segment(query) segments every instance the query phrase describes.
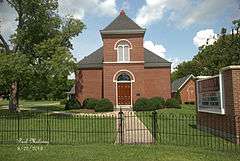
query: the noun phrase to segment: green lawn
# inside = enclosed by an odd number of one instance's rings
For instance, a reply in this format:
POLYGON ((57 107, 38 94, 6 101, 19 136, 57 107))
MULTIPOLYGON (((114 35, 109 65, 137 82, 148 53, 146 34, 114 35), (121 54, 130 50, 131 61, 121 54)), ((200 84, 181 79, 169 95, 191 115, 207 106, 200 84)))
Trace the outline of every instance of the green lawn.
MULTIPOLYGON (((47 115, 46 111, 47 107, 49 112, 54 111, 62 111, 64 107, 57 102, 49 101, 21 101, 20 103, 24 109, 32 109, 30 110, 23 110, 18 114, 14 113, 10 113, 7 109, 0 109, 0 143, 12 143, 16 142, 20 138, 25 139, 32 138, 39 139, 45 141, 49 141, 54 144, 69 144, 102 143, 114 143, 116 138, 116 121, 114 117, 106 117, 84 116, 75 117, 70 115, 62 114, 51 114, 47 115)), ((1 102, 1 106, 5 103, 1 102)))
MULTIPOLYGON (((29 150, 25 151, 18 151, 16 145, 0 146, 0 160, 7 161, 91 161, 95 160, 98 161, 150 161, 156 160, 161 161, 240 161, 240 155, 235 153, 227 152, 229 153, 219 151, 211 152, 213 151, 204 150, 200 148, 192 148, 184 147, 153 145, 116 145, 92 144, 90 145, 69 146, 61 145, 46 145, 42 146, 43 150, 41 151, 33 151, 29 150)), ((40 145, 36 145, 34 146, 40 147, 40 145)), ((25 147, 29 147, 26 144, 25 147)))
POLYGON ((12 143, 16 142, 18 138, 27 139, 32 138, 39 139, 43 141, 49 141, 54 144, 71 144, 94 143, 114 143, 116 138, 115 122, 115 118, 111 117, 97 117, 83 116, 79 117, 65 116, 49 116, 41 114, 21 114, 19 118, 15 115, 8 115, 8 117, 0 117, 0 142, 5 143, 12 143))
MULTIPOLYGON (((168 109, 160 109, 157 113, 157 143, 159 144, 170 145, 193 146, 206 148, 210 149, 225 150, 240 150, 240 146, 233 143, 222 138, 207 132, 202 131, 197 128, 196 116, 195 111, 195 106, 191 105, 182 105, 182 109, 176 109, 172 108, 168 109)), ((136 117, 140 118, 147 128, 152 132, 153 123, 152 118, 152 112, 138 112, 136 117)))
MULTIPOLYGON (((24 100, 20 100, 19 103, 20 109, 29 109, 33 110, 34 108, 34 110, 45 111, 48 109, 50 111, 60 111, 64 110, 64 105, 60 105, 59 101, 36 101, 24 100)), ((7 100, 3 100, 1 101, 0 102, 0 107, 3 106, 8 106, 8 102, 7 100)))
MULTIPOLYGON (((214 161, 235 161, 240 160, 240 156, 236 154, 230 149, 236 146, 222 139, 196 129, 195 112, 195 107, 191 105, 183 105, 181 109, 161 109, 158 113, 158 141, 156 145, 120 145, 114 144, 116 137, 116 119, 112 117, 93 117, 88 116, 74 117, 67 115, 48 115, 41 111, 49 107, 49 111, 60 111, 64 108, 58 102, 44 101, 20 101, 24 108, 34 109, 37 107, 40 111, 36 112, 22 111, 18 121, 16 114, 12 114, 5 110, 0 108, 0 115, 6 115, 9 117, 0 117, 0 138, 1 142, 0 151, 0 160, 8 161, 12 160, 21 161, 53 161, 100 160, 132 160, 145 161, 149 160, 172 161, 203 161, 207 160, 214 161), (17 138, 25 139, 34 138, 43 141, 50 141, 51 145, 42 145, 43 151, 23 150, 24 148, 35 147, 42 147, 38 144, 36 145, 20 144, 16 145, 7 143, 16 142, 17 138), (228 151, 217 151, 223 147, 228 148, 228 151), (21 151, 17 150, 17 146, 21 146, 21 151), (187 120, 183 118, 190 115, 187 120), (174 115, 179 117, 174 119, 174 115), (61 144, 68 144, 66 145, 59 145, 61 144), (206 150, 213 149, 213 151, 206 150)), ((152 129, 151 112, 137 113, 137 115, 151 131, 152 129)), ((5 104, 0 101, 0 106, 5 104)))
POLYGON ((195 115, 196 113, 196 106, 194 105, 181 105, 181 108, 180 109, 172 108, 167 108, 159 110, 158 113, 167 114, 183 115, 195 115))

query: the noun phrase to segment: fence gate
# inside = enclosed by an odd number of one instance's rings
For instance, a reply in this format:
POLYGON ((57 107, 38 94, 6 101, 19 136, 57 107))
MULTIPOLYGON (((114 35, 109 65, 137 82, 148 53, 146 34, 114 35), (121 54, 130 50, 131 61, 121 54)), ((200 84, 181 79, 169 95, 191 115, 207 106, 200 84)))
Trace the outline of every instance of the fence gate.
POLYGON ((116 142, 122 144, 151 144, 156 142, 157 136, 157 114, 156 112, 150 113, 139 113, 139 115, 134 112, 124 112, 120 111, 118 114, 117 125, 118 129, 118 133, 117 137, 116 142), (142 122, 149 122, 149 125, 146 125, 142 122))

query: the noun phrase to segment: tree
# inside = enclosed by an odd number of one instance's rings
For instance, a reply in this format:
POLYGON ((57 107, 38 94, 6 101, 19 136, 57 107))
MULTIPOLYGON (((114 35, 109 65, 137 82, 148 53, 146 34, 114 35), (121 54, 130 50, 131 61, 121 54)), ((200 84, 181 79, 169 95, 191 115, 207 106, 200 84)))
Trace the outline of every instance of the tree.
POLYGON ((19 53, 10 54, 5 52, 1 52, 3 53, 0 53, 0 88, 2 92, 6 93, 10 93, 10 98, 9 109, 12 111, 17 110, 18 104, 18 93, 21 92, 17 89, 20 89, 27 84, 24 84, 30 75, 32 69, 28 66, 28 62, 27 57, 19 53))
MULTIPOLYGON (((23 97, 27 97, 31 96, 36 99, 45 99, 48 97, 52 90, 58 90, 63 84, 67 84, 67 76, 76 69, 76 62, 70 51, 73 47, 70 41, 74 37, 81 33, 85 26, 80 20, 74 19, 71 17, 60 17, 57 12, 58 4, 57 0, 48 1, 42 0, 25 1, 21 0, 6 0, 16 11, 18 16, 17 20, 18 24, 17 29, 11 39, 11 43, 14 45, 14 49, 8 53, 14 54, 19 53, 19 55, 23 55, 23 59, 25 59, 32 72, 31 75, 27 81, 28 85, 23 87, 22 91, 23 97)), ((3 38, 2 42, 4 45, 6 41, 3 38)), ((17 87, 17 78, 15 84, 17 87)))
MULTIPOLYGON (((196 76, 199 75, 214 75, 218 74, 220 69, 226 66, 233 65, 239 65, 240 63, 240 35, 238 34, 226 34, 226 29, 222 29, 221 33, 223 33, 221 35, 213 45, 209 45, 201 47, 198 53, 191 61, 185 62, 182 63, 177 66, 175 71, 172 74, 172 79, 174 80, 180 78, 189 74, 192 74, 196 76)), ((235 25, 239 26, 239 20, 235 20, 235 25)))

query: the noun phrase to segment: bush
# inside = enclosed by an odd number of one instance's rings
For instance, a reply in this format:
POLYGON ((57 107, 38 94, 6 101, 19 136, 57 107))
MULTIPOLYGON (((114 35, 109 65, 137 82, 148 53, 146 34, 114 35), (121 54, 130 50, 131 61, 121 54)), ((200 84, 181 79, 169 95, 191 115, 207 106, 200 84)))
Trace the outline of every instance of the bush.
POLYGON ((60 105, 66 105, 68 100, 67 99, 64 99, 60 100, 60 105))
POLYGON ((97 102, 95 109, 96 112, 108 112, 113 111, 113 103, 108 99, 102 99, 98 101, 97 102))
POLYGON ((178 104, 182 104, 180 93, 180 91, 178 90, 175 95, 174 98, 180 103, 178 104))
POLYGON ((95 109, 96 105, 98 101, 97 99, 91 98, 86 98, 83 102, 82 108, 87 109, 95 109))
POLYGON ((133 107, 133 110, 136 111, 148 111, 153 110, 151 108, 151 104, 149 99, 145 98, 140 98, 138 99, 137 99, 133 107))
POLYGON ((152 110, 157 110, 163 108, 164 108, 165 102, 165 100, 163 98, 159 97, 154 97, 150 99, 150 105, 152 110))
POLYGON ((170 98, 172 99, 167 99, 165 103, 165 107, 170 108, 180 108, 180 105, 178 100, 174 98, 170 98))
POLYGON ((81 104, 77 99, 73 98, 72 98, 68 100, 67 101, 67 102, 65 106, 65 110, 76 109, 80 109, 81 108, 81 104))

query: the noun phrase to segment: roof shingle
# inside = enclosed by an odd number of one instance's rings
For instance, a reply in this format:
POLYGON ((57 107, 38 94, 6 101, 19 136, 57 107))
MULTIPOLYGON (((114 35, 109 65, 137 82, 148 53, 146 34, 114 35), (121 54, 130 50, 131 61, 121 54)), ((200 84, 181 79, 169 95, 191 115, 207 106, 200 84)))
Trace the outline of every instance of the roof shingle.
MULTIPOLYGON (((86 57, 83 58, 79 63, 79 68, 83 69, 90 68, 102 68, 103 64, 103 47, 102 47, 98 49, 91 54, 86 57)), ((159 56, 152 52, 144 48, 144 67, 148 68, 153 67, 171 67, 171 62, 168 61, 159 56)))
POLYGON ((188 75, 186 76, 173 81, 172 84, 172 92, 177 92, 179 89, 180 88, 185 84, 183 83, 187 83, 185 82, 192 77, 194 76, 192 75, 188 75))
POLYGON ((106 27, 102 30, 101 31, 102 34, 113 33, 129 33, 134 32, 134 33, 138 32, 143 33, 145 32, 145 29, 142 28, 138 25, 131 19, 126 15, 124 11, 121 11, 121 12, 118 17, 117 17, 106 27))

